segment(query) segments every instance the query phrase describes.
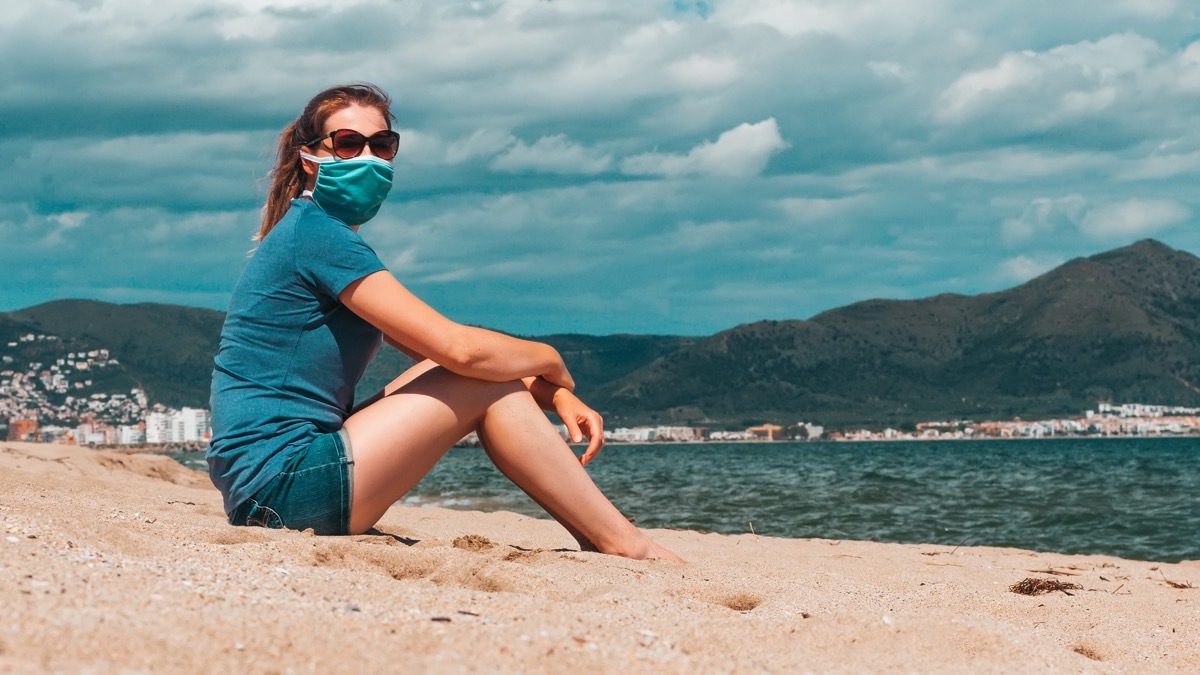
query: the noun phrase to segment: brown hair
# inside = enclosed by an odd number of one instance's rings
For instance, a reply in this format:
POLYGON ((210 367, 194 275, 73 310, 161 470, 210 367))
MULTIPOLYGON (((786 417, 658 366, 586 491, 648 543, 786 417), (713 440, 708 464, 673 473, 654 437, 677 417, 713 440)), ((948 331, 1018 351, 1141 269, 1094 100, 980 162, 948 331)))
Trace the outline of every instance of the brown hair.
POLYGON ((391 111, 391 100, 387 93, 375 85, 366 82, 332 87, 321 92, 311 99, 298 117, 283 130, 278 139, 276 163, 266 176, 269 186, 257 240, 263 239, 288 210, 291 200, 300 196, 307 182, 307 175, 303 169, 298 151, 302 144, 320 136, 326 121, 333 113, 354 105, 376 109, 381 113, 390 129, 395 118, 391 111))

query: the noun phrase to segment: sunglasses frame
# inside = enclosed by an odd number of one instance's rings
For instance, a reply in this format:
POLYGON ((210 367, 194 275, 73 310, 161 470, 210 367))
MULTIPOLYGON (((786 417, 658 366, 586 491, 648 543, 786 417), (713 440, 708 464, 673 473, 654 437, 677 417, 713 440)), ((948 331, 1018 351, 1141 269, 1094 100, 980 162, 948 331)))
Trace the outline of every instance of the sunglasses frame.
POLYGON ((303 144, 299 147, 311 147, 326 139, 331 139, 331 149, 334 156, 340 159, 350 159, 360 156, 365 148, 369 145, 373 154, 383 160, 390 161, 398 154, 399 134, 393 130, 382 130, 369 136, 364 135, 354 129, 337 129, 303 144), (339 134, 352 134, 361 139, 357 151, 350 155, 345 156, 339 152, 338 141, 336 137, 339 134), (384 156, 388 153, 382 153, 376 148, 377 143, 384 144, 384 149, 391 151, 389 156, 384 156))

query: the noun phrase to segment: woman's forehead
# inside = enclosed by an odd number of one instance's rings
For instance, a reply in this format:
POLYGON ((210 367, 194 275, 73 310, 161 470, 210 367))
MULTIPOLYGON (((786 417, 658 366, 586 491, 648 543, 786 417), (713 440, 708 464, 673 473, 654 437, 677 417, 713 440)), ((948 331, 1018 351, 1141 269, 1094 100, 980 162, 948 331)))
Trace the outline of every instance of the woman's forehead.
POLYGON ((374 108, 352 105, 333 112, 327 119, 325 123, 325 132, 341 129, 352 129, 366 135, 389 128, 381 112, 374 108))

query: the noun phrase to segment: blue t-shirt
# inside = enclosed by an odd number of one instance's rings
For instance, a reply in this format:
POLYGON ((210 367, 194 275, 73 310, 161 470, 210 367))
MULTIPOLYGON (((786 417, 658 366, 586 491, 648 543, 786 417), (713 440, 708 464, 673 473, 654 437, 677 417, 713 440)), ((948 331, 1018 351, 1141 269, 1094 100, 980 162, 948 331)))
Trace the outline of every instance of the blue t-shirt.
POLYGON ((282 470, 294 453, 310 444, 318 435, 338 431, 351 410, 356 384, 381 345, 382 333, 340 303, 337 296, 352 282, 386 268, 374 252, 351 227, 328 215, 310 200, 296 199, 284 217, 261 242, 233 291, 215 362, 211 393, 213 435, 207 454, 211 478, 224 497, 225 511, 230 513, 282 470))

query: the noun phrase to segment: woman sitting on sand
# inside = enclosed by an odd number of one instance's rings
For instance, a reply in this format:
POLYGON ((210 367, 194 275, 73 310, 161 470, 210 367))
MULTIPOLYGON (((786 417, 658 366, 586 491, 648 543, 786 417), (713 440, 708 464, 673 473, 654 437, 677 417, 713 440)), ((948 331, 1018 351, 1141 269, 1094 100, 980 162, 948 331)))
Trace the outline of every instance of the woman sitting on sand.
POLYGON ((456 441, 475 430, 494 464, 568 530, 582 548, 635 558, 679 558, 640 533, 603 495, 583 468, 603 446, 602 418, 572 394, 574 383, 558 352, 550 346, 455 323, 422 302, 393 277, 357 231, 377 213, 390 188, 398 140, 387 94, 367 84, 334 87, 318 94, 280 135, 256 251, 233 291, 215 362, 212 387, 213 438, 207 454, 211 478, 222 494, 231 524, 314 530, 318 535, 362 534, 425 475, 456 441), (376 395, 354 406, 355 387, 383 341, 418 361, 376 395), (578 460, 541 410, 555 411, 575 439, 590 438, 586 452, 578 460))

